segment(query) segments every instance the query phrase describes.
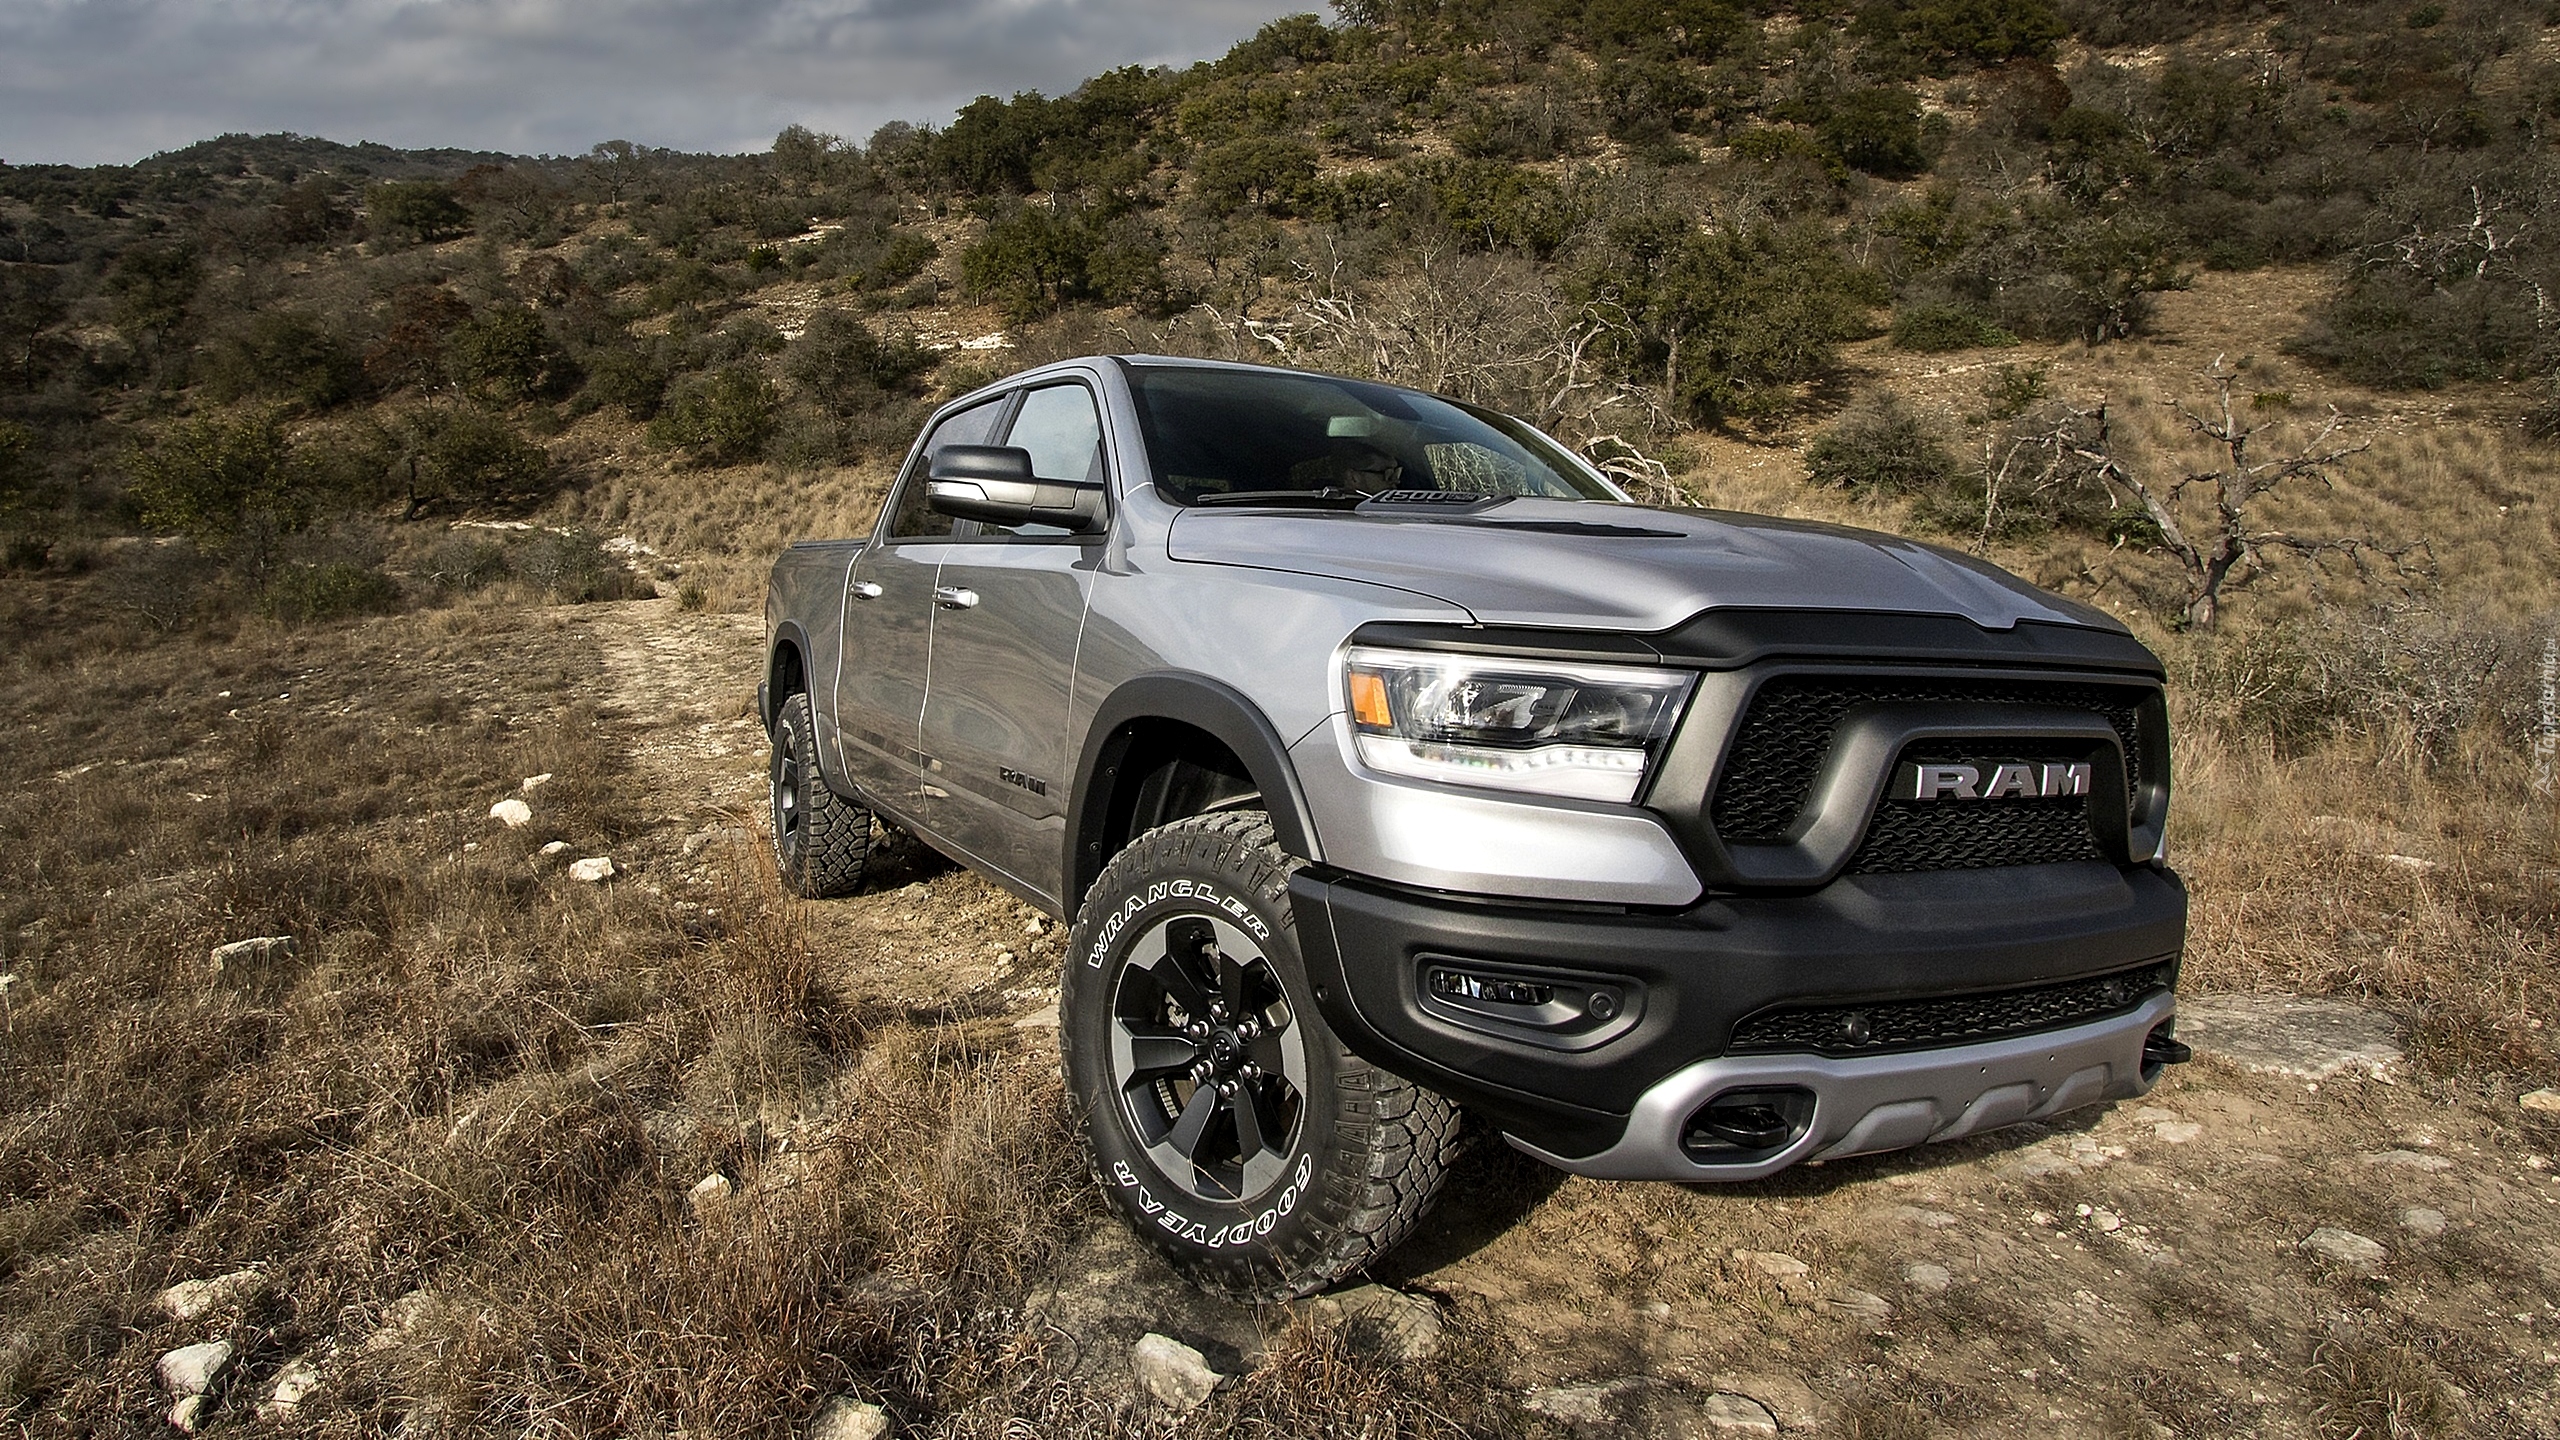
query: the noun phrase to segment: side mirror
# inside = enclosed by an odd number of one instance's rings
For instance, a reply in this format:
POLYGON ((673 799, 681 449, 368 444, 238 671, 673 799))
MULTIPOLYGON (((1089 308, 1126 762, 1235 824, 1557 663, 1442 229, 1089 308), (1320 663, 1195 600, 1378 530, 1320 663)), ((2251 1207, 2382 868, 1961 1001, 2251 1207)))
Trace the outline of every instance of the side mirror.
POLYGON ((1039 479, 1033 475, 1029 452, 1016 446, 948 445, 933 451, 928 467, 928 504, 936 513, 1008 527, 1029 524, 1051 525, 1076 533, 1088 533, 1102 527, 1104 487, 1098 483, 1039 479))

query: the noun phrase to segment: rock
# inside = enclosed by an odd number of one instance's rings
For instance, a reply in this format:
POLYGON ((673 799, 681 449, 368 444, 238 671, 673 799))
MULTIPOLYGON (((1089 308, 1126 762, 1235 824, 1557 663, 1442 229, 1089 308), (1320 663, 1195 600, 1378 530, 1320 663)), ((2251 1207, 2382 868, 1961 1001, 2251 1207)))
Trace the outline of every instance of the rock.
POLYGON ((1407 1365, 1427 1361, 1438 1355, 1444 1340, 1443 1320, 1438 1306, 1427 1298, 1409 1295, 1382 1285, 1370 1284, 1314 1298, 1308 1306, 1311 1321, 1321 1329, 1348 1328, 1356 1335, 1375 1344, 1379 1352, 1407 1365))
POLYGON ((807 1433, 808 1440, 880 1440, 890 1432, 890 1421, 886 1411, 876 1405, 837 1395, 822 1404, 810 1423, 807 1433))
POLYGON ((210 1341, 172 1350, 160 1356, 156 1366, 159 1381, 169 1393, 180 1398, 203 1395, 211 1390, 233 1359, 235 1348, 227 1341, 210 1341))
POLYGON ((1524 1398, 1524 1405, 1531 1411, 1570 1425, 1609 1426, 1617 1424, 1616 1403, 1621 1397, 1642 1390, 1656 1383, 1648 1378, 1631 1376, 1573 1386, 1533 1389, 1524 1398))
POLYGON ((1895 1219, 1929 1229, 1946 1229, 1955 1227, 1961 1223, 1955 1215, 1939 1210, 1907 1205, 1898 1205, 1890 1212, 1895 1219))
POLYGON ((1844 1287, 1827 1292, 1821 1299, 1825 1307, 1839 1314, 1873 1326, 1882 1326, 1890 1320, 1891 1305, 1880 1296, 1864 1290, 1844 1287))
POLYGON ((2376 858, 2387 864, 2419 873, 2427 873, 2439 868, 2439 862, 2416 856, 2398 853, 2383 853, 2376 858))
POLYGON ((2560 1089, 2545 1088, 2523 1094, 2519 1098, 2519 1103, 2524 1109, 2541 1113, 2560 1114, 2560 1089))
POLYGON ((2378 1242, 2342 1228, 2323 1226, 2317 1228, 2300 1243, 2303 1248, 2316 1252, 2344 1268, 2367 1274, 2379 1272, 2387 1257, 2387 1252, 2378 1242))
POLYGON ((523 800, 511 797, 497 802, 490 808, 489 816, 510 829, 519 829, 530 823, 532 816, 531 808, 523 800))
POLYGON ((208 954, 207 971, 217 974, 250 966, 260 965, 275 960, 292 958, 298 951, 298 943, 293 936, 280 935, 248 938, 213 947, 208 954))
POLYGON ((406 1344, 410 1335, 422 1324, 434 1308, 434 1299, 425 1289, 416 1289, 403 1294, 386 1309, 381 1324, 369 1334, 364 1344, 365 1352, 378 1354, 398 1349, 406 1344))
POLYGON ((2454 1163, 2448 1158, 2405 1149, 2393 1149, 2362 1156, 2364 1165, 2412 1169, 2423 1172, 2436 1172, 2451 1169, 2454 1163))
POLYGON ((2154 1124, 2154 1135, 2164 1143, 2175 1144, 2189 1143, 2200 1137, 2203 1127, 2196 1122, 2178 1121, 2164 1121, 2154 1124))
POLYGON ((572 862, 568 872, 571 878, 588 883, 600 883, 613 877, 617 872, 613 861, 608 857, 591 857, 572 862))
POLYGON ((1771 1283, 1783 1299, 1795 1304, 1813 1304, 1818 1298, 1818 1288, 1811 1279, 1809 1266, 1798 1258, 1779 1252, 1754 1251, 1738 1249, 1732 1252, 1732 1258, 1751 1272, 1759 1275, 1771 1283))
POLYGON ((2425 1237, 2432 1237, 2442 1234, 2448 1226, 2447 1217, 2440 1211, 2426 1207, 2408 1207, 2400 1212, 2399 1221, 2403 1228, 2415 1234, 2425 1237))
POLYGON ((155 1296, 153 1306, 167 1318, 183 1321, 196 1319, 215 1310, 242 1303, 256 1295, 266 1284, 265 1276, 256 1270, 246 1269, 209 1279, 183 1281, 164 1289, 155 1296))
POLYGON ((2292 996, 2230 994, 2180 1000, 2178 1036, 2198 1049, 2256 1072, 2318 1082, 2348 1070, 2387 1079, 2405 1060, 2398 1041, 2399 1027, 2394 1018, 2362 1006, 2339 1001, 2292 996))
POLYGON ((566 841, 557 840, 545 843, 537 853, 544 857, 553 857, 565 852, 570 847, 566 841))
POLYGON ((1036 937, 1044 934, 1047 928, 1045 920, 1036 916, 1024 922, 1024 935, 1036 937))
POLYGON ((1780 1372, 1751 1372, 1747 1373, 1720 1373, 1709 1378, 1708 1387, 1713 1391, 1742 1395, 1756 1401, 1773 1414, 1782 1428, 1813 1431, 1822 1424, 1821 1404, 1811 1387, 1796 1375, 1780 1372))
POLYGON ((278 1372, 267 1399, 256 1407, 256 1416, 262 1422, 273 1423, 290 1418, 301 1404, 320 1388, 324 1376, 319 1367, 307 1358, 296 1357, 287 1361, 278 1372))
POLYGON ((550 772, 546 772, 537 775, 526 777, 520 782, 520 793, 529 794, 552 780, 554 775, 550 772))
POLYGON ((2083 1204, 2077 1207, 2077 1215, 2100 1233, 2111 1234, 2123 1228, 2124 1222, 2121 1217, 2110 1210, 2083 1204))
POLYGON ((182 1397, 172 1406, 167 1416, 168 1424, 184 1434, 191 1435, 198 1433, 208 1401, 205 1395, 195 1394, 182 1397))
POLYGON ((1953 1277, 1946 1267, 1930 1262, 1917 1262, 1905 1268, 1904 1279, 1914 1288, 1924 1293, 1933 1294, 1943 1293, 1952 1287, 1953 1277))
POLYGON ((1708 1395, 1700 1409, 1707 1433, 1719 1436, 1778 1435, 1780 1427, 1777 1418, 1769 1408, 1750 1396, 1736 1393, 1720 1392, 1708 1395))
POLYGON ((1161 1334, 1151 1332, 1142 1336, 1129 1353, 1133 1376, 1139 1392, 1172 1415, 1189 1414, 1204 1404, 1227 1378, 1209 1367, 1201 1352, 1161 1334))
POLYGON ((1026 1015, 1014 1022, 1014 1028, 1024 1030, 1057 1030, 1061 1023, 1057 1001, 1047 1005, 1026 1015))
POLYGON ((688 1191, 688 1203, 698 1213, 716 1207, 730 1198, 734 1192, 734 1185, 726 1175, 715 1172, 695 1183, 688 1191))

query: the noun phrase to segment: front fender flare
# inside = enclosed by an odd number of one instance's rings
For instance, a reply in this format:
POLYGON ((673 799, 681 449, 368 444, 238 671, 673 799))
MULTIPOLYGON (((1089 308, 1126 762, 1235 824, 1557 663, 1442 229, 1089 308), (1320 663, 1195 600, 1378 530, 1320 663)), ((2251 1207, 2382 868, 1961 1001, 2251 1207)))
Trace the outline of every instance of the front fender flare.
POLYGON ((1188 672, 1164 671, 1137 676, 1113 691, 1097 710, 1089 727, 1076 773, 1073 816, 1066 839, 1064 899, 1075 906, 1111 857, 1101 851, 1109 819, 1107 798, 1119 764, 1128 749, 1136 721, 1173 720, 1213 736, 1241 761, 1259 792, 1280 846, 1289 853, 1316 862, 1323 858, 1317 829, 1283 739, 1253 702, 1232 687, 1210 677, 1188 672))

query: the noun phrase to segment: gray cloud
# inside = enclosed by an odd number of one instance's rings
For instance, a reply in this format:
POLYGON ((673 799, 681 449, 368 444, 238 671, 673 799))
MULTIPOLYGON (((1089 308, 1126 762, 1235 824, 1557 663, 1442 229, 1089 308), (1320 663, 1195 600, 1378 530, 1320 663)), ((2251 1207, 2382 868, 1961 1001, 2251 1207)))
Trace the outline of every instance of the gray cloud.
POLYGON ((699 151, 761 150, 789 122, 859 138, 889 119, 941 121, 975 95, 1037 88, 1055 94, 1096 72, 1126 64, 1182 64, 1216 55, 1272 18, 1316 6, 1279 0, 0 0, 0 157, 12 162, 118 163, 227 132, 284 131, 413 147, 452 146, 526 153, 577 153, 608 137, 699 151))

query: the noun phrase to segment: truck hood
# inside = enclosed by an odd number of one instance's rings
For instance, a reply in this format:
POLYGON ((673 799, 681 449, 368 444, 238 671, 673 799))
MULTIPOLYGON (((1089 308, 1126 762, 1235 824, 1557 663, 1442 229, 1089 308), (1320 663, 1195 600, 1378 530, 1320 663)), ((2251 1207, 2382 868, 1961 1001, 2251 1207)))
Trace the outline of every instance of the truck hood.
POLYGON ((1562 627, 1645 633, 1667 630, 1706 610, 1725 608, 1829 609, 1951 615, 1999 631, 2028 620, 2125 630, 2102 611, 2039 589, 1985 562, 1946 549, 1876 532, 1727 512, 1516 498, 1464 515, 1214 509, 1185 509, 1169 529, 1168 550, 1174 560, 1318 575, 1400 588, 1462 606, 1481 624, 1562 627))

